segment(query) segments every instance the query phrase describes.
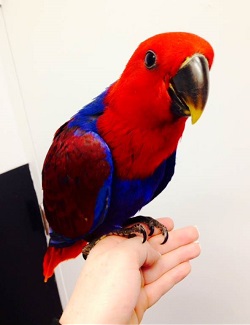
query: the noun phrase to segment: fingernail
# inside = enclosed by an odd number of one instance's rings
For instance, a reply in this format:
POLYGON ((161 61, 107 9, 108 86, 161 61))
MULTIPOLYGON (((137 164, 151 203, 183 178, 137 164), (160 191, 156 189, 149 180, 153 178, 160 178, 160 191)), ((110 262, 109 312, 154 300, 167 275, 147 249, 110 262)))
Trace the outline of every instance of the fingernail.
POLYGON ((192 226, 195 227, 197 230, 199 237, 200 235, 199 229, 197 225, 192 226))
POLYGON ((199 241, 200 233, 197 225, 195 225, 193 226, 197 229, 198 235, 198 237, 196 241, 194 241, 194 243, 199 244, 199 241))

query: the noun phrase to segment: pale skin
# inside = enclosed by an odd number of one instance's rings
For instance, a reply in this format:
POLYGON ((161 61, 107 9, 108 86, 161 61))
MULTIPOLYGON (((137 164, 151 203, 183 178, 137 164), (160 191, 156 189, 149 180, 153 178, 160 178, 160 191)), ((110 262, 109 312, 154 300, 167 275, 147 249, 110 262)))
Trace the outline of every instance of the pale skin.
POLYGON ((156 230, 154 235, 146 242, 142 244, 142 239, 140 236, 128 239, 116 236, 110 236, 103 239, 92 249, 83 268, 73 293, 67 306, 60 320, 61 325, 72 324, 140 324, 144 315, 145 311, 153 305, 174 286, 188 275, 191 271, 190 260, 200 255, 200 246, 198 242, 199 234, 197 228, 191 226, 175 230, 173 222, 170 218, 163 218, 158 220, 165 225, 169 230, 169 240, 163 245, 160 244, 163 239, 161 234, 156 230))

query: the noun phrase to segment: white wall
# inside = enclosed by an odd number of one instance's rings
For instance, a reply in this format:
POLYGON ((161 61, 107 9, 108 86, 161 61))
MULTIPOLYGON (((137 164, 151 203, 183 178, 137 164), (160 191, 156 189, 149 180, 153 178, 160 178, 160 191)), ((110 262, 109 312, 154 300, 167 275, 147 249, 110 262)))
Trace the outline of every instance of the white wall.
MULTIPOLYGON (((26 111, 25 102, 22 90, 22 85, 19 79, 19 75, 17 72, 17 68, 10 41, 5 18, 1 9, 0 12, 0 128, 1 132, 0 147, 0 174, 25 164, 29 163, 32 175, 39 199, 41 200, 40 170, 39 170, 37 162, 38 160, 35 154, 35 150, 29 125, 29 120, 26 111)), ((0 6, 2 5, 2 1, 0 1, 0 6)))
MULTIPOLYGON (((1 88, 0 97, 0 117, 1 139, 0 148, 1 152, 0 167, 0 173, 3 173, 11 169, 15 168, 19 166, 27 163, 27 159, 24 151, 23 144, 20 138, 17 127, 16 119, 11 105, 7 87, 6 88, 7 84, 4 73, 1 73, 0 74, 0 90, 1 88)), ((1 58, 0 59, 0 71, 2 72, 3 68, 1 58)))
MULTIPOLYGON (((8 63, 9 58, 1 40, 0 49, 17 123, 21 129, 20 134, 26 153, 36 166, 33 172, 39 199, 41 198, 40 173, 44 157, 51 142, 54 131, 66 120, 119 76, 126 62, 140 41, 159 32, 178 30, 194 32, 210 41, 215 51, 215 60, 211 75, 211 91, 205 114, 195 126, 188 124, 178 152, 176 174, 168 188, 163 194, 143 210, 143 213, 158 216, 170 215, 178 228, 192 223, 198 225, 201 235, 202 254, 193 264, 192 274, 174 289, 146 314, 144 323, 235 323, 248 323, 250 319, 249 293, 250 287, 250 215, 250 176, 249 85, 250 29, 248 1, 206 0, 153 1, 143 0, 134 1, 96 0, 92 1, 40 0, 3 0, 2 10, 15 68, 8 63), (17 76, 23 105, 16 104, 11 78, 17 76), (22 120, 25 114, 26 124, 22 120)), ((71 292, 83 261, 79 259, 66 263, 56 272, 63 304, 71 292)))

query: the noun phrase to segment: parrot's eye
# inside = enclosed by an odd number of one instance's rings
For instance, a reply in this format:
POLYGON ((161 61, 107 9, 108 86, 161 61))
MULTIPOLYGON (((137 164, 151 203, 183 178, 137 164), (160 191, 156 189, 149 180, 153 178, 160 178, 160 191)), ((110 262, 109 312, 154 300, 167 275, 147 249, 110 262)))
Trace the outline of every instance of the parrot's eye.
POLYGON ((145 59, 144 61, 147 68, 150 69, 154 68, 156 65, 156 54, 151 50, 149 50, 146 54, 145 59))

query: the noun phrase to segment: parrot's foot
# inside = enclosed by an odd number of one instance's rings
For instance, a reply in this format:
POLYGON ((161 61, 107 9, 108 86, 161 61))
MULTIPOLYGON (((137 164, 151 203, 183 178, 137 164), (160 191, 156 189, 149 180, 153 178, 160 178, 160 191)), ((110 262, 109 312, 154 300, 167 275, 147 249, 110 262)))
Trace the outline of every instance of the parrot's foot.
POLYGON ((116 229, 113 231, 100 237, 93 240, 87 245, 83 248, 82 254, 84 258, 85 259, 86 259, 89 253, 94 246, 102 239, 108 236, 115 235, 121 236, 123 237, 130 238, 134 237, 138 234, 142 234, 143 236, 143 243, 147 240, 148 236, 152 236, 154 233, 155 228, 159 229, 164 238, 161 244, 163 244, 167 242, 168 238, 168 231, 166 227, 158 221, 155 219, 151 217, 141 216, 137 216, 132 218, 131 218, 124 224, 124 228, 118 229, 116 229), (146 225, 149 229, 148 235, 145 229, 142 225, 142 224, 146 225))
POLYGON ((86 259, 92 248, 102 239, 108 236, 116 235, 128 238, 130 238, 134 237, 138 234, 142 234, 143 238, 143 244, 147 239, 147 233, 144 227, 139 223, 133 222, 131 227, 116 229, 111 232, 93 240, 87 245, 83 248, 82 253, 84 259, 86 259))
POLYGON ((164 238, 162 243, 160 244, 164 244, 167 242, 168 238, 168 231, 166 227, 154 218, 146 216, 135 216, 137 217, 130 218, 123 226, 127 227, 127 226, 135 224, 146 224, 149 229, 148 237, 149 235, 149 237, 153 235, 155 228, 159 229, 164 238))

